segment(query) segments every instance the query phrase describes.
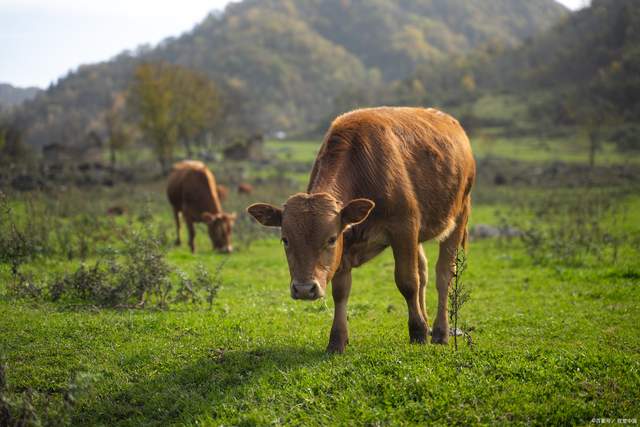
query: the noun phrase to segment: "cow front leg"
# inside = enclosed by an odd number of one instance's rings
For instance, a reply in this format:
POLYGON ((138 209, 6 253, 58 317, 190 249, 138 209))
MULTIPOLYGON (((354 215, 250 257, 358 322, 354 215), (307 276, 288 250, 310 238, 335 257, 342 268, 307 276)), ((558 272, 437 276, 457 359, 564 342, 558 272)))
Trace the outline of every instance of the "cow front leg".
POLYGON ((406 301, 408 309, 408 322, 410 341, 413 343, 426 343, 428 332, 427 324, 423 316, 420 300, 419 255, 417 236, 410 235, 408 236, 396 236, 392 245, 393 252, 395 260, 395 278, 396 284, 406 301))
POLYGON ((352 282, 351 269, 342 268, 336 272, 332 282, 332 294, 335 306, 334 311, 334 316, 327 352, 332 353, 343 353, 348 343, 347 308, 347 304, 352 282))
POLYGON ((195 230, 194 225, 192 221, 188 219, 186 219, 186 223, 188 231, 189 246, 193 254, 195 251, 195 247, 194 243, 195 237, 195 230))

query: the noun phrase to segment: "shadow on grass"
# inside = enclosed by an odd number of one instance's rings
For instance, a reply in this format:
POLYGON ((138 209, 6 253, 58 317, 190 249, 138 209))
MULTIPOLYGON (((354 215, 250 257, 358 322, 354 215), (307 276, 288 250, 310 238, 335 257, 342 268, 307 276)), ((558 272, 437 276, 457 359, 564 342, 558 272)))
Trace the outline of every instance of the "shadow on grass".
POLYGON ((280 379, 298 367, 310 367, 330 357, 324 351, 291 347, 266 347, 250 350, 211 350, 207 356, 177 370, 158 374, 152 380, 135 383, 129 387, 114 390, 113 394, 102 395, 94 399, 91 404, 81 406, 73 418, 73 425, 114 425, 118 424, 135 425, 166 425, 176 423, 189 423, 206 414, 212 417, 229 417, 230 413, 217 412, 231 409, 224 402, 232 402, 231 408, 243 405, 246 398, 257 399, 253 395, 261 380, 280 379))

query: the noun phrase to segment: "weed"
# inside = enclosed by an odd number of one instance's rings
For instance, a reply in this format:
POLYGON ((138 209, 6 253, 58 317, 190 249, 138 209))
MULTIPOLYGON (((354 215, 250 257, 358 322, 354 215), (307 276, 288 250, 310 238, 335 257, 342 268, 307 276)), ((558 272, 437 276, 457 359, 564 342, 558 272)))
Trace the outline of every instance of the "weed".
MULTIPOLYGON (((465 303, 470 299, 470 290, 465 284, 463 280, 463 275, 467 267, 467 260, 464 250, 457 250, 453 272, 452 281, 449 287, 449 320, 453 327, 452 329, 454 338, 454 347, 457 352, 458 348, 458 335, 460 335, 460 331, 458 327, 460 319, 460 312, 465 303)), ((469 333, 471 329, 462 332, 462 335, 465 336, 468 345, 471 346, 473 342, 469 333)))
POLYGON ((168 307, 167 299, 172 287, 169 277, 171 269, 166 261, 164 249, 148 229, 134 232, 125 242, 125 246, 119 258, 115 251, 107 252, 104 262, 97 261, 90 268, 83 263, 77 270, 53 281, 48 287, 49 295, 54 302, 65 296, 72 299, 76 299, 105 307, 127 307, 131 306, 142 307, 153 296, 158 297, 158 305, 162 307, 168 307))
POLYGON ((209 305, 209 310, 213 308, 213 303, 223 283, 222 278, 222 272, 226 263, 229 258, 224 258, 217 266, 213 277, 211 277, 207 269, 201 264, 196 268, 196 277, 195 282, 197 287, 206 291, 206 300, 209 305))
POLYGON ((79 372, 69 381, 68 386, 55 395, 36 393, 30 389, 20 392, 9 387, 6 373, 7 365, 0 362, 0 426, 15 427, 46 426, 70 425, 71 421, 71 414, 78 403, 93 393, 93 385, 97 379, 96 375, 85 372, 79 372), (37 411, 34 403, 37 397, 40 401, 44 400, 37 411))
POLYGON ((604 261, 608 261, 615 264, 618 260, 621 248, 633 242, 633 236, 618 225, 627 221, 628 214, 626 204, 616 202, 623 194, 591 189, 586 191, 566 191, 546 192, 543 197, 530 197, 523 200, 517 198, 511 201, 512 209, 508 216, 501 215, 501 227, 509 227, 513 225, 520 230, 520 240, 523 244, 529 258, 537 265, 554 265, 578 267, 604 261))
POLYGON ((193 280, 189 277, 187 273, 180 269, 176 269, 176 273, 178 277, 178 285, 176 293, 174 300, 176 302, 188 302, 194 304, 194 305, 199 303, 201 299, 194 284, 193 280))

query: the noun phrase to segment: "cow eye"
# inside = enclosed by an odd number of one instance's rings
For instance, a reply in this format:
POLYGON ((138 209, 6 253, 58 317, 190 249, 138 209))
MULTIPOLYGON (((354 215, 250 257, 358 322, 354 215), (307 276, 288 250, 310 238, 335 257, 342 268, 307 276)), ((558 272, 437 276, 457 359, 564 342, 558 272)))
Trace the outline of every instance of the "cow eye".
POLYGON ((288 239, 283 237, 281 240, 284 246, 287 247, 288 247, 289 243, 288 239))
POLYGON ((332 236, 332 237, 328 239, 327 244, 330 246, 334 246, 336 244, 337 240, 337 236, 332 236))

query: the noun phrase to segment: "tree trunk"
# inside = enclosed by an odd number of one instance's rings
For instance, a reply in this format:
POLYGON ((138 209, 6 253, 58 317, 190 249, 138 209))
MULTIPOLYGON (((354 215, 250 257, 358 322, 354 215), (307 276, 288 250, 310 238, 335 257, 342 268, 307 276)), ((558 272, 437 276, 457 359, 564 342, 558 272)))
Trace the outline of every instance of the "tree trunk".
POLYGON ((183 144, 186 150, 187 156, 190 160, 192 157, 192 151, 191 144, 188 138, 185 138, 183 142, 183 144))
POLYGON ((597 139, 594 133, 595 132, 589 132, 589 164, 592 169, 595 165, 595 159, 597 148, 597 139))
POLYGON ((116 151, 112 144, 111 146, 110 144, 110 163, 112 170, 114 170, 116 165, 116 151))

